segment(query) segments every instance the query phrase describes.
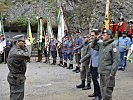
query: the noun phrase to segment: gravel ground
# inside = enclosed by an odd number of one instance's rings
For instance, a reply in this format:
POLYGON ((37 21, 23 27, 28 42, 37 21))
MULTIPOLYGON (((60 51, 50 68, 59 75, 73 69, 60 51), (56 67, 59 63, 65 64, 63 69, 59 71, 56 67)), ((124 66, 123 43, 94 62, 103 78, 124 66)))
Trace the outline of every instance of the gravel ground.
MULTIPOLYGON (((87 95, 93 93, 93 89, 84 91, 80 89, 76 89, 76 87, 75 86, 80 83, 80 75, 72 72, 72 71, 58 66, 54 66, 41 63, 36 63, 32 62, 27 64, 28 65, 27 70, 26 76, 27 78, 25 86, 25 99, 23 100, 92 100, 92 98, 87 97, 87 95)), ((116 85, 115 89, 113 93, 113 100, 133 100, 133 64, 128 64, 128 66, 124 72, 120 71, 117 72, 116 81, 116 85)), ((1 64, 0 67, 0 84, 1 88, 0 95, 0 100, 9 100, 9 86, 7 82, 7 79, 8 69, 6 64, 1 64)), ((92 86, 93 88, 93 83, 92 86)))

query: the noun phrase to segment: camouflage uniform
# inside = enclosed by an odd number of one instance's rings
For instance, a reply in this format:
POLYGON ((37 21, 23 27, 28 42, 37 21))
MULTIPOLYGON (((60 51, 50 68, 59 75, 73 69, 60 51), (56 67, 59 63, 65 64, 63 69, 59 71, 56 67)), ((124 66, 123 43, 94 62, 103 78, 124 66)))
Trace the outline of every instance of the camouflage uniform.
POLYGON ((18 48, 15 44, 10 51, 9 53, 8 60, 7 64, 8 64, 9 71, 10 71, 7 78, 8 81, 10 86, 10 100, 23 100, 24 96, 24 85, 26 78, 25 79, 26 65, 26 60, 29 59, 30 54, 29 53, 27 48, 22 48, 24 49, 18 48))
POLYGON ((100 80, 101 92, 103 100, 112 100, 112 93, 115 86, 115 75, 119 65, 119 50, 118 52, 117 48, 116 44, 115 44, 113 39, 111 39, 105 42, 101 43, 97 43, 97 41, 99 40, 95 39, 92 44, 92 48, 93 47, 96 45, 100 46, 99 47, 99 63, 98 72, 100 75, 100 80), (112 76, 109 75, 111 74, 112 76))

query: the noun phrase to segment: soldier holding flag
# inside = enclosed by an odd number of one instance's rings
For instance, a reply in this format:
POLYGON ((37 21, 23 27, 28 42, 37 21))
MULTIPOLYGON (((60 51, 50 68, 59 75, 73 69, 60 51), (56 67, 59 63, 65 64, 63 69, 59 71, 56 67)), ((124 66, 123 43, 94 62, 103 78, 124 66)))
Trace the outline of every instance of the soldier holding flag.
POLYGON ((42 17, 38 18, 37 17, 38 22, 38 26, 37 39, 38 55, 38 61, 36 62, 42 62, 42 46, 45 40, 45 37, 43 35, 43 27, 44 21, 42 17))

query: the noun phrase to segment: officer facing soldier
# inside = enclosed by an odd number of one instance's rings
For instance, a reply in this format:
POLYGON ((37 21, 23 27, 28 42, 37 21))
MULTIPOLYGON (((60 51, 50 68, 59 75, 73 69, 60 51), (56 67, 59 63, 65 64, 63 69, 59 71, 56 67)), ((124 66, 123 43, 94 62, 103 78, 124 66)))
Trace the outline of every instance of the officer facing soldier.
POLYGON ((10 86, 10 100, 23 100, 24 96, 24 86, 26 78, 25 76, 26 68, 26 59, 27 61, 30 57, 30 54, 28 50, 25 45, 25 42, 24 35, 17 35, 13 37, 14 41, 14 45, 11 49, 9 53, 7 64, 9 69, 9 73, 7 79, 10 86))

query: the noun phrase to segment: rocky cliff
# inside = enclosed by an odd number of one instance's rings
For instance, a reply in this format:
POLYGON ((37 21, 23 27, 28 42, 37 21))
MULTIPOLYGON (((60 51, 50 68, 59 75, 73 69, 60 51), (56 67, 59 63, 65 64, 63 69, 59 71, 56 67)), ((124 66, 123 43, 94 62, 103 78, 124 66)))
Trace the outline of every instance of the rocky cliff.
MULTIPOLYGON (((56 25, 56 21, 58 13, 58 8, 60 4, 62 4, 66 21, 70 29, 71 30, 73 31, 77 29, 78 28, 80 28, 82 32, 88 32, 89 28, 98 28, 103 25, 102 24, 104 19, 105 13, 105 1, 107 0, 14 0, 14 3, 12 3, 7 11, 6 16, 7 20, 9 21, 13 20, 17 17, 21 16, 32 17, 41 16, 45 18, 50 15, 53 26, 54 25, 56 25)), ((133 1, 131 0, 111 0, 111 9, 110 11, 111 15, 111 19, 115 19, 117 22, 118 17, 120 17, 121 12, 126 20, 127 21, 133 17, 133 1)))
MULTIPOLYGON (((126 22, 127 22, 131 19, 133 19, 133 9, 132 11, 133 7, 133 0, 111 0, 111 5, 110 9, 111 19, 115 20, 117 22, 119 17, 122 15, 120 14, 122 14, 126 22)), ((96 0, 96 5, 93 11, 93 14, 91 19, 90 26, 91 27, 99 28, 99 26, 102 26, 104 18, 105 18, 105 0, 96 0)))

